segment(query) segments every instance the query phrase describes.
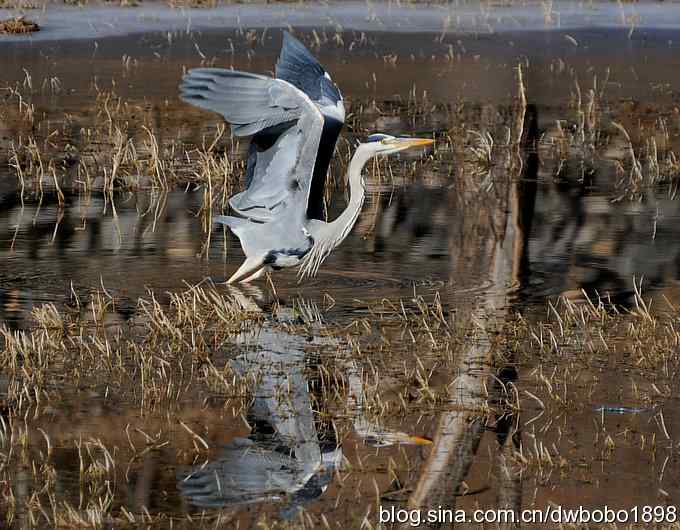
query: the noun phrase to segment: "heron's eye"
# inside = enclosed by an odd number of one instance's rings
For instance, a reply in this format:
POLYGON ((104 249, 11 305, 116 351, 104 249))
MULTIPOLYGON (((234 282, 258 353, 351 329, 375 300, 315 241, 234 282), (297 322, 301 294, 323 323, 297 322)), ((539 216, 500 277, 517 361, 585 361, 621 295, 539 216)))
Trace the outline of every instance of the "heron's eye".
POLYGON ((386 144, 388 143, 388 139, 383 139, 379 142, 382 144, 386 144))

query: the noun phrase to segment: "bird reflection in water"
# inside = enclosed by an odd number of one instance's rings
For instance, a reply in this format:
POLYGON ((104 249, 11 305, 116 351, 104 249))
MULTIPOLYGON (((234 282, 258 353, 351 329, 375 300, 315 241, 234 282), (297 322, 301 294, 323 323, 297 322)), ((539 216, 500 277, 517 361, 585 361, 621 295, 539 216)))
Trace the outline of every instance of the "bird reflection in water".
MULTIPOLYGON (((308 377, 315 369, 307 351, 310 345, 340 346, 334 338, 318 335, 310 341, 308 336, 288 332, 285 325, 301 321, 315 329, 323 326, 316 306, 302 302, 293 309, 281 307, 266 319, 262 326, 240 333, 234 341, 243 352, 231 361, 231 368, 242 377, 256 375, 257 383, 253 391, 254 398, 247 413, 251 431, 247 438, 237 437, 226 443, 215 460, 196 466, 177 478, 181 494, 194 506, 210 509, 264 502, 282 502, 279 514, 284 519, 290 519, 303 507, 321 496, 333 478, 334 471, 343 465, 343 453, 332 422, 322 421, 312 404, 313 399, 308 377)), ((365 418, 363 406, 364 399, 361 372, 353 362, 347 360, 344 364, 350 389, 347 404, 356 434, 367 444, 378 447, 400 444, 431 444, 427 439, 389 430, 365 418)), ((253 298, 246 297, 242 291, 232 288, 232 294, 246 310, 262 311, 253 298)), ((260 293, 258 288, 250 285, 248 293, 260 293)))

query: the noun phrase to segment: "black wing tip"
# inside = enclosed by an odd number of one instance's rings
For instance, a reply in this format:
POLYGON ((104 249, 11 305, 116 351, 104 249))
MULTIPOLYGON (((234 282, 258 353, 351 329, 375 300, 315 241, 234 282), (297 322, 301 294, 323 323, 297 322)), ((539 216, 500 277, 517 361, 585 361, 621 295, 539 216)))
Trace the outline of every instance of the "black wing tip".
POLYGON ((283 33, 282 48, 285 48, 287 46, 294 46, 298 48, 302 48, 309 53, 309 52, 305 45, 296 37, 288 30, 284 30, 283 33))
POLYGON ((307 47, 302 41, 287 30, 284 30, 283 34, 282 47, 281 53, 283 54, 286 49, 287 49, 296 53, 300 53, 304 55, 309 59, 313 60, 314 62, 318 62, 317 60, 307 47))
POLYGON ((316 58, 303 43, 289 32, 284 30, 281 50, 276 67, 278 68, 288 62, 299 62, 300 60, 311 65, 325 73, 325 71, 316 58))

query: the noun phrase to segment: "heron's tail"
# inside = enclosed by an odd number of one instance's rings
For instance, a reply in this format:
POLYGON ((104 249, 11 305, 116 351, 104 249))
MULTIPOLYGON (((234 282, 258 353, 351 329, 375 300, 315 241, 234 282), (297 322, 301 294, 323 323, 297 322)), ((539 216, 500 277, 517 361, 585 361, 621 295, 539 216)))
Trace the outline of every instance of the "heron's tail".
POLYGON ((243 281, 248 282, 257 278, 263 273, 262 269, 266 266, 264 255, 250 255, 244 239, 242 239, 244 232, 248 227, 253 227, 253 223, 247 219, 224 215, 214 217, 214 222, 228 226, 230 229, 239 239, 246 255, 246 259, 235 273, 226 282, 230 284, 243 281))

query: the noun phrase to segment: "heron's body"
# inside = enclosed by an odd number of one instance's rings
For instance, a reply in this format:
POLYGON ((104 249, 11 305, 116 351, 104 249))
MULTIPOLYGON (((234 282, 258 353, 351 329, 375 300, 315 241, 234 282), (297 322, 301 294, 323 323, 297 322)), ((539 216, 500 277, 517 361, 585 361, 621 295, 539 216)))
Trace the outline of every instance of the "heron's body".
POLYGON ((268 223, 255 222, 245 218, 239 218, 231 216, 219 216, 214 220, 229 227, 241 242, 246 259, 234 276, 237 279, 248 281, 258 278, 266 272, 297 266, 313 246, 313 240, 302 231, 303 225, 289 211, 287 215, 281 218, 281 222, 287 222, 292 229, 283 236, 278 232, 274 233, 268 223))
POLYGON ((350 181, 350 199, 348 207, 337 219, 330 223, 311 218, 302 211, 287 205, 285 199, 275 205, 275 209, 280 209, 276 219, 276 224, 286 227, 286 230, 273 230, 270 222, 259 222, 251 219, 228 216, 218 216, 216 221, 229 226, 233 233, 240 239, 244 252, 247 257, 241 267, 232 277, 236 281, 256 279, 268 271, 299 266, 308 257, 307 265, 311 273, 315 273, 324 257, 347 236, 360 212, 364 202, 365 192, 360 169, 370 157, 370 152, 360 146, 350 165, 350 174, 355 176, 350 181))
POLYGON ((250 281, 271 270, 300 266, 300 276, 314 276, 325 258, 345 239, 356 222, 364 201, 362 170, 367 161, 376 155, 394 153, 413 146, 430 144, 431 140, 392 137, 385 135, 372 135, 367 142, 359 145, 348 167, 350 198, 348 206, 338 218, 330 222, 323 221, 323 197, 326 175, 345 116, 343 101, 339 91, 328 74, 299 41, 285 33, 283 48, 276 69, 277 79, 238 71, 209 68, 194 69, 187 74, 181 87, 184 100, 200 107, 220 113, 232 124, 232 133, 237 136, 252 136, 246 168, 246 189, 230 198, 229 205, 238 216, 219 216, 214 220, 228 226, 240 240, 246 259, 228 282, 250 281))

